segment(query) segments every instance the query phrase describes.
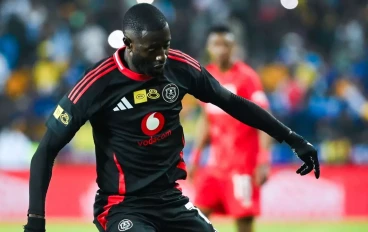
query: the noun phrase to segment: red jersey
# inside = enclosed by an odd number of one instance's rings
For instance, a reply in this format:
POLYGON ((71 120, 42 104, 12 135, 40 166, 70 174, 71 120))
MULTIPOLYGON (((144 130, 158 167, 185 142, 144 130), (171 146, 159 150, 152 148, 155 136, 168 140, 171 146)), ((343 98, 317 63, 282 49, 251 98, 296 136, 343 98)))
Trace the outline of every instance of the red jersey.
MULTIPOLYGON (((210 123, 211 151, 208 165, 213 167, 221 173, 228 172, 239 172, 249 174, 253 173, 258 161, 258 155, 260 151, 259 136, 259 131, 240 122, 235 119, 216 106, 211 104, 205 104, 204 108, 210 123)), ((260 79, 256 72, 248 65, 240 61, 234 63, 230 69, 225 72, 221 72, 217 66, 213 64, 208 65, 206 68, 223 86, 233 93, 252 101, 260 106, 264 108, 268 108, 268 101, 262 87, 260 79)))

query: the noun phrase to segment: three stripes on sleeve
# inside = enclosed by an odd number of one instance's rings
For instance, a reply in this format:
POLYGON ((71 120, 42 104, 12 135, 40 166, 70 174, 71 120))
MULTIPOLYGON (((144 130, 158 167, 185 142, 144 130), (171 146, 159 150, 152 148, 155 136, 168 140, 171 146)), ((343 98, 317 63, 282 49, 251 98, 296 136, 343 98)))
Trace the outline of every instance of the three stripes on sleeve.
POLYGON ((118 68, 117 67, 112 57, 110 57, 103 62, 97 67, 88 72, 87 73, 74 87, 68 96, 69 99, 75 104, 76 104, 86 91, 99 79, 116 68, 118 68))

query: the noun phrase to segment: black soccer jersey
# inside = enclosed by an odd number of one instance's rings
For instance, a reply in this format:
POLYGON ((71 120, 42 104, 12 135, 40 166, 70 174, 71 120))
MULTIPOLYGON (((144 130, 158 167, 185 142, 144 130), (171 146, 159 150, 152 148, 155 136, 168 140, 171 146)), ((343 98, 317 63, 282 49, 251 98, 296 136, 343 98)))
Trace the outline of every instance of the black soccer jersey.
POLYGON ((105 226, 109 207, 120 202, 127 196, 135 196, 142 195, 175 187, 175 181, 186 177, 185 165, 182 151, 185 141, 182 127, 179 120, 179 114, 182 108, 181 101, 185 94, 189 93, 204 102, 209 102, 219 107, 238 120, 248 125, 264 131, 281 143, 290 133, 290 129, 276 119, 270 114, 255 104, 230 92, 219 84, 198 62, 189 56, 177 50, 170 50, 163 75, 159 77, 151 77, 136 73, 128 69, 124 64, 122 59, 125 48, 121 48, 112 56, 105 59, 86 71, 84 77, 61 99, 54 112, 47 121, 48 130, 39 145, 31 162, 29 214, 44 215, 45 203, 45 198, 50 180, 53 162, 58 153, 73 137, 78 130, 88 119, 92 124, 95 145, 97 172, 97 182, 100 189, 98 193, 101 198, 96 198, 97 220, 105 226))
POLYGON ((47 122, 47 126, 60 136, 72 137, 87 120, 92 124, 97 164, 97 182, 101 191, 110 194, 129 194, 150 187, 166 185, 186 177, 185 165, 182 151, 185 141, 182 127, 179 120, 179 114, 182 108, 181 101, 185 94, 189 93, 206 102, 210 101, 218 96, 217 91, 222 88, 216 80, 195 60, 189 56, 177 50, 170 50, 163 76, 152 78, 129 70, 122 61, 125 48, 121 48, 113 56, 103 60, 87 71, 82 79, 77 83, 73 89, 64 96, 47 122))

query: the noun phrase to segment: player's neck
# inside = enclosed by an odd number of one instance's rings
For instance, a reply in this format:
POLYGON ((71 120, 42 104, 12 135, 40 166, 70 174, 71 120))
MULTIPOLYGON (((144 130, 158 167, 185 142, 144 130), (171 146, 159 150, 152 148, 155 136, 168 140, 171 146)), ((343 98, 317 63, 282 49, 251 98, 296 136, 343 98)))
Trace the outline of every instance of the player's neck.
POLYGON ((227 61, 229 62, 216 63, 216 64, 218 68, 221 72, 226 72, 233 66, 233 62, 231 61, 227 61))
POLYGON ((127 49, 124 50, 123 59, 121 59, 130 70, 136 73, 139 73, 138 69, 135 67, 130 56, 129 57, 129 53, 127 49))

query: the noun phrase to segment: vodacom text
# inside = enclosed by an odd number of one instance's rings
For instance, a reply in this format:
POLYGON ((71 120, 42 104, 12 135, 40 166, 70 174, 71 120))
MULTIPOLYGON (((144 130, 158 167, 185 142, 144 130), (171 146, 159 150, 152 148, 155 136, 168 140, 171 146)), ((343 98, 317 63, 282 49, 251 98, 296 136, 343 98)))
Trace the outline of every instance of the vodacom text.
POLYGON ((149 139, 141 141, 138 141, 138 145, 141 146, 147 146, 152 145, 162 140, 167 138, 167 137, 171 136, 172 132, 170 129, 169 131, 165 132, 165 133, 153 136, 152 135, 149 139))

